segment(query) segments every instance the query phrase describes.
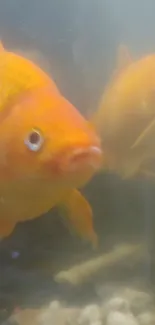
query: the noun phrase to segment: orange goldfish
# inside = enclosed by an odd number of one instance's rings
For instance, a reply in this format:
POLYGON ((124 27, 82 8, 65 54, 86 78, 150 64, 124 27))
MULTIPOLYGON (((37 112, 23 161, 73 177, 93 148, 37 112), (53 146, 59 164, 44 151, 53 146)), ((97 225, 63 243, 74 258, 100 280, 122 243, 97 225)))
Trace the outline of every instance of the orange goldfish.
POLYGON ((155 157, 154 142, 155 144, 155 54, 149 55, 138 60, 133 61, 126 47, 120 46, 118 53, 117 68, 112 79, 106 88, 103 94, 99 108, 92 117, 92 121, 98 133, 102 140, 102 145, 104 149, 105 159, 104 158, 105 167, 120 174, 125 178, 131 177, 135 175, 149 173, 149 164, 155 157))
POLYGON ((93 227, 92 212, 88 203, 76 188, 83 186, 97 171, 100 167, 102 159, 102 152, 99 139, 93 128, 67 100, 61 95, 54 82, 42 70, 29 60, 21 56, 11 52, 6 51, 1 44, 0 49, 0 236, 7 236, 11 233, 16 223, 37 217, 46 212, 55 206, 64 207, 67 212, 66 217, 68 221, 80 236, 92 242, 94 246, 97 244, 97 236, 93 227))

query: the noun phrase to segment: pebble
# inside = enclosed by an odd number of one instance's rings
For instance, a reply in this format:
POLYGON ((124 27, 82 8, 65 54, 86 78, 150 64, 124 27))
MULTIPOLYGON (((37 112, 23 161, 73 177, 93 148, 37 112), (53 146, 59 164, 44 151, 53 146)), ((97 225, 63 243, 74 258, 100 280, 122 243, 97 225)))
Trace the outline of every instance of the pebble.
POLYGON ((39 309, 35 311, 34 309, 30 309, 24 310, 15 315, 12 320, 16 321, 20 325, 49 325, 53 324, 62 325, 155 325, 155 310, 153 300, 154 302, 153 296, 145 292, 127 287, 119 287, 117 289, 115 287, 113 291, 110 288, 111 295, 105 296, 102 299, 100 296, 100 304, 93 304, 87 305, 82 308, 74 307, 70 307, 65 305, 58 301, 52 301, 47 308, 39 309))
POLYGON ((118 311, 111 311, 108 315, 106 321, 106 325, 138 325, 138 323, 135 318, 131 313, 122 313, 118 311))
POLYGON ((155 323, 155 313, 151 312, 146 312, 141 314, 137 317, 138 323, 140 325, 154 325, 155 323))
POLYGON ((128 301, 122 297, 120 296, 116 296, 109 300, 105 303, 104 302, 103 307, 107 313, 111 311, 111 310, 115 311, 128 312, 130 311, 130 306, 128 301))
POLYGON ((132 289, 126 288, 122 291, 122 295, 128 300, 128 302, 130 305, 131 311, 135 314, 133 315, 137 315, 146 311, 151 308, 151 307, 153 304, 153 299, 152 295, 147 293, 148 292, 139 291, 132 289))
POLYGON ((62 308, 61 303, 60 302, 56 300, 57 301, 52 301, 49 306, 49 308, 52 312, 53 309, 57 309, 57 310, 61 308, 62 308))
POLYGON ((100 307, 99 306, 94 304, 95 305, 89 305, 84 308, 79 317, 77 323, 80 325, 98 325, 102 324, 101 319, 100 307))

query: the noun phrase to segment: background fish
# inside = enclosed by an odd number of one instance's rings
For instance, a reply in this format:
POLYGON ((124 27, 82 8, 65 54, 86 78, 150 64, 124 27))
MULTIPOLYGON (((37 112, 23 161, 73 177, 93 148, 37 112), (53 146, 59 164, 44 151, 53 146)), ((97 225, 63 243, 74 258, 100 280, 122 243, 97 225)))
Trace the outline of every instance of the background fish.
POLYGON ((68 101, 61 95, 54 82, 38 67, 30 61, 19 55, 5 51, 1 43, 0 54, 0 236, 8 236, 17 222, 34 218, 46 212, 56 205, 64 207, 67 212, 67 218, 79 235, 91 241, 95 245, 97 242, 97 237, 93 228, 91 207, 75 188, 83 186, 93 175, 97 171, 100 166, 102 158, 102 154, 100 146, 100 141, 92 127, 68 101))
POLYGON ((155 55, 152 54, 135 61, 133 61, 126 47, 120 46, 118 53, 117 67, 111 80, 104 91, 99 108, 92 119, 98 133, 101 137, 105 155, 105 166, 111 170, 115 171, 125 177, 130 177, 139 173, 144 173, 144 170, 149 169, 149 164, 155 157, 154 145, 155 137, 155 55))

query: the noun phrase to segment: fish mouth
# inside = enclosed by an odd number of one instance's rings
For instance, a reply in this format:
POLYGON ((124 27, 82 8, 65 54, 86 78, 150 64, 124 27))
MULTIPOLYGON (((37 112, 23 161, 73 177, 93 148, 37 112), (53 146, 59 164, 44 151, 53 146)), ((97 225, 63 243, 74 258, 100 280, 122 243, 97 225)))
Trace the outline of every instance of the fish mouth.
POLYGON ((91 147, 73 149, 70 154, 66 155, 66 157, 63 157, 62 162, 59 166, 61 171, 66 172, 74 173, 82 171, 86 171, 90 170, 93 172, 95 172, 101 168, 102 158, 102 151, 99 147, 95 146, 89 146, 91 147))

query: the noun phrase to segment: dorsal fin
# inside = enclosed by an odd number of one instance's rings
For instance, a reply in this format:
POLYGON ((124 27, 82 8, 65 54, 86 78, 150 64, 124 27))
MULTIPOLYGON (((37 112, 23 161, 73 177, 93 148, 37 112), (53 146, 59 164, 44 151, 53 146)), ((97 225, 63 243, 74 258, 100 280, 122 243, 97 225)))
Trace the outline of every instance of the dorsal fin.
POLYGON ((97 121, 98 120, 99 120, 98 110, 102 112, 103 101, 106 95, 109 91, 113 85, 117 80, 117 76, 118 78, 120 73, 130 65, 133 61, 133 60, 128 50, 127 46, 126 46, 122 44, 118 47, 116 58, 116 67, 104 89, 103 95, 102 95, 99 106, 100 107, 96 112, 91 115, 93 116, 87 116, 87 117, 93 124, 95 120, 95 116, 97 116, 97 121), (97 112, 97 115, 96 114, 97 112))
POLYGON ((5 51, 4 47, 1 40, 0 41, 0 53, 5 51))
POLYGON ((133 60, 129 52, 127 47, 126 46, 121 44, 118 48, 116 58, 116 67, 106 87, 107 90, 113 83, 117 78, 123 71, 125 69, 133 62, 133 60))
POLYGON ((117 54, 117 70, 120 71, 121 71, 127 67, 132 63, 132 58, 129 52, 127 47, 126 46, 121 44, 118 49, 117 54))

